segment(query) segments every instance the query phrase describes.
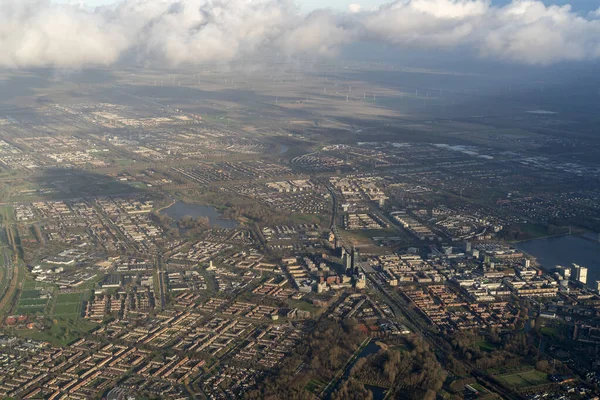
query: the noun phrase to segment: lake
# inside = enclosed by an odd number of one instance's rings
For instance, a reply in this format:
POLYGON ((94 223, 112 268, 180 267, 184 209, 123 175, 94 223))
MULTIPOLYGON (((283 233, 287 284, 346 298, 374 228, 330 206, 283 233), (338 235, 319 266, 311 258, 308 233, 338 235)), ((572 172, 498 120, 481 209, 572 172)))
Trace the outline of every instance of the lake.
POLYGON ((238 222, 236 220, 224 219, 214 207, 190 203, 177 202, 167 208, 160 211, 176 221, 180 220, 185 216, 190 216, 194 218, 201 217, 208 217, 211 226, 222 228, 234 228, 238 226, 238 222))
POLYGON ((522 242, 515 245, 518 249, 527 253, 536 258, 541 265, 547 269, 552 269, 557 265, 561 265, 566 267, 570 267, 575 263, 588 268, 588 272, 587 285, 592 288, 596 287, 595 281, 600 280, 600 243, 579 237, 570 235, 564 236, 538 239, 522 242))

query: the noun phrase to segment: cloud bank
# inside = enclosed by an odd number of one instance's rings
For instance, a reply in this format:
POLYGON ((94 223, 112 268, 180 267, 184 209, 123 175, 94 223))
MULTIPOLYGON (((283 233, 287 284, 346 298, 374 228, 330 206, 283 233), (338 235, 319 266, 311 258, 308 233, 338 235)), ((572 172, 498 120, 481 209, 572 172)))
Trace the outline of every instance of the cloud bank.
POLYGON ((76 68, 113 65, 126 55, 133 55, 142 63, 172 67, 210 63, 224 63, 271 54, 299 55, 304 53, 334 55, 341 45, 359 41, 377 41, 392 44, 401 52, 415 48, 437 50, 468 49, 479 56, 522 64, 547 65, 558 62, 600 59, 600 10, 581 16, 568 6, 547 6, 542 1, 516 0, 505 6, 495 6, 488 0, 397 0, 374 10, 362 11, 359 5, 353 5, 347 13, 337 13, 324 9, 304 15, 292 0, 124 0, 112 6, 100 7, 91 10, 79 5, 59 5, 46 0, 0 0, 0 67, 14 68, 51 66, 61 68, 76 68))

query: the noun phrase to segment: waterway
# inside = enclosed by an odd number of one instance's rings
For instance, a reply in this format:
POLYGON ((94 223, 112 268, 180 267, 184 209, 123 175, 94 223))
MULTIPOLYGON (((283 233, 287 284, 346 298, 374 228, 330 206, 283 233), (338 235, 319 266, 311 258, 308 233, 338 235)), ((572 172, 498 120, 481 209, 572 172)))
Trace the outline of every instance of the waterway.
POLYGON ((600 243, 589 238, 583 238, 576 236, 567 235, 563 236, 537 239, 518 243, 516 246, 519 250, 526 252, 537 259, 538 263, 547 269, 552 269, 557 265, 568 267, 575 263, 588 268, 588 272, 587 285, 593 288, 597 287, 595 281, 600 280, 600 243))
POLYGON ((196 204, 180 202, 177 202, 159 212, 163 213, 177 221, 181 220, 185 216, 189 216, 194 218, 203 217, 208 217, 211 226, 222 228, 234 228, 238 226, 238 221, 223 218, 214 207, 196 204))
MULTIPOLYGON (((335 388, 332 392, 336 390, 340 387, 343 382, 349 378, 349 374, 352 369, 358 360, 362 358, 366 357, 372 354, 376 354, 381 348, 375 341, 370 341, 367 345, 359 354, 352 364, 349 365, 345 371, 343 376, 338 382, 335 388)), ((375 386, 365 385, 365 388, 370 391, 373 395, 373 400, 383 400, 387 393, 387 389, 375 386)), ((330 393, 327 398, 331 398, 331 393, 330 393)))

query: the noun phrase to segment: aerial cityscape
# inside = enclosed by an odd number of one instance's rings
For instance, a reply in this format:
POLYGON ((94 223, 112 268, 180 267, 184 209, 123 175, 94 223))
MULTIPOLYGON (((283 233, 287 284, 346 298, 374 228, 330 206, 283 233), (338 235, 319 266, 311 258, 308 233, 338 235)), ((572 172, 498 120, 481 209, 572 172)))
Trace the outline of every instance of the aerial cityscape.
MULTIPOLYGON (((372 399, 497 399, 600 399, 600 154, 597 62, 587 57, 525 58, 526 67, 514 67, 516 55, 491 62, 477 59, 467 68, 448 55, 395 59, 347 49, 333 55, 265 53, 261 58, 186 59, 169 66, 117 54, 115 63, 93 59, 79 63, 50 48, 39 63, 11 49, 0 31, 0 114, 0 399, 372 399), (572 61, 579 67, 548 66, 556 61, 572 61)), ((441 13, 448 7, 480 7, 477 0, 391 2, 390 12, 431 4, 441 13)), ((95 18, 103 12, 47 2, 39 7, 74 18, 95 18)), ((340 29, 383 16, 386 6, 371 12, 354 5, 340 29)), ((600 21, 564 6, 548 6, 547 11, 580 19, 581 35, 600 21)), ((0 0, 0 23, 21 18, 16 0, 0 0)), ((509 13, 507 8, 536 2, 516 1, 507 6, 488 5, 480 15, 509 13)), ((213 3, 193 0, 170 4, 183 8, 213 3)), ((306 19, 338 18, 317 10, 306 19)), ((266 8, 280 1, 258 0, 266 8)))

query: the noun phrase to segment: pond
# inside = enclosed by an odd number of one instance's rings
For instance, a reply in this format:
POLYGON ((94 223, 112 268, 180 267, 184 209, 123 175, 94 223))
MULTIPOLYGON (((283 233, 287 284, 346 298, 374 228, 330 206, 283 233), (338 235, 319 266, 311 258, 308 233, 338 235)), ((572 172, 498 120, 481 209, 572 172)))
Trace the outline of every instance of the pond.
POLYGON ((237 221, 223 218, 214 207, 190 203, 177 202, 166 208, 160 211, 176 221, 180 220, 185 216, 189 216, 194 218, 203 217, 208 217, 211 226, 222 228, 234 228, 239 225, 237 221))

